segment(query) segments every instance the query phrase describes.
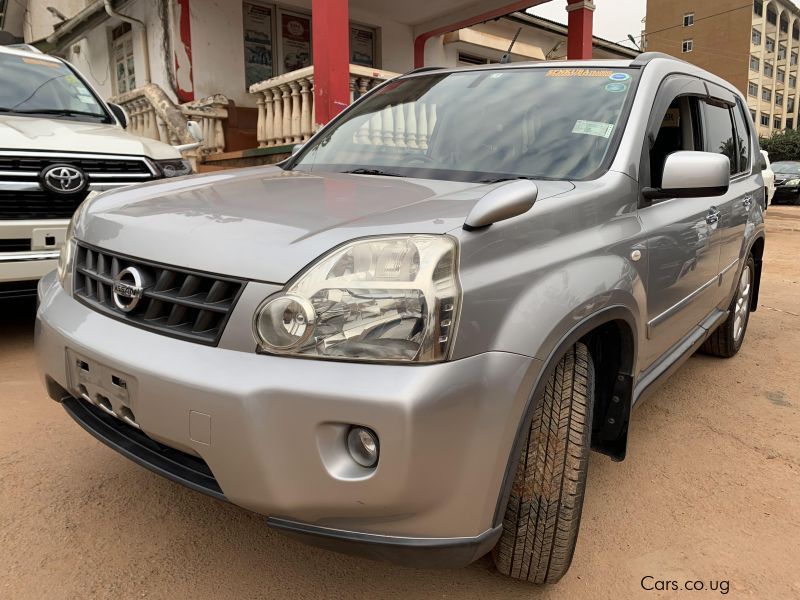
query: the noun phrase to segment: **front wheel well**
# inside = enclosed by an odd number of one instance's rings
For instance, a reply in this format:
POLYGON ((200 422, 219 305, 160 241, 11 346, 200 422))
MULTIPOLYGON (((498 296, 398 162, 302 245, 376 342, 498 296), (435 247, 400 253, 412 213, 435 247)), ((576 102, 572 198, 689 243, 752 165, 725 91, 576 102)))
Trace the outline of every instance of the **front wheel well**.
POLYGON ((629 324, 623 320, 613 320, 600 325, 581 338, 589 349, 594 364, 595 382, 594 415, 592 433, 592 449, 609 456, 613 459, 620 461, 624 459, 626 452, 628 427, 633 393, 633 374, 635 351, 635 338, 629 324))

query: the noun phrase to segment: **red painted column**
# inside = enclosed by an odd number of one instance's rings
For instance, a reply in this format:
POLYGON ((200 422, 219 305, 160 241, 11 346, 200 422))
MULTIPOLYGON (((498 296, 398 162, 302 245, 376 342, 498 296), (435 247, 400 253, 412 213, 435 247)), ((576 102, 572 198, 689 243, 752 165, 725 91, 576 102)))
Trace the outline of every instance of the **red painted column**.
POLYGON ((350 103, 349 69, 349 33, 348 0, 312 0, 312 33, 314 76, 314 98, 315 124, 324 124, 328 122, 346 107, 350 103))
POLYGON ((592 59, 593 22, 593 13, 596 5, 590 0, 568 0, 568 42, 567 55, 569 60, 592 59))

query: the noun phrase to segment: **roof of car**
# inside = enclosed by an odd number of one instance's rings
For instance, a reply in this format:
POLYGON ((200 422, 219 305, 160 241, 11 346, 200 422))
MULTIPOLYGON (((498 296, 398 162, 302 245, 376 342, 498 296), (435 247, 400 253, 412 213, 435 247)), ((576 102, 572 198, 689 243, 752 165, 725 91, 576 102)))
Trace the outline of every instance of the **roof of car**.
POLYGON ((35 49, 27 49, 30 47, 26 45, 11 45, 9 46, 0 46, 0 53, 4 54, 8 54, 54 62, 62 62, 61 59, 43 53, 35 49))

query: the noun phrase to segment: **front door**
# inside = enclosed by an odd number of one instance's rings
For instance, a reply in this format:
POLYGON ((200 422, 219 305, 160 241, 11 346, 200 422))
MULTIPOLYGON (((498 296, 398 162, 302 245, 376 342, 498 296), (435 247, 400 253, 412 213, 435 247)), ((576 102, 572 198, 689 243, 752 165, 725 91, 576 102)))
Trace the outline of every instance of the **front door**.
MULTIPOLYGON (((690 333, 714 310, 717 303, 720 256, 720 199, 713 197, 665 199, 639 209, 640 219, 647 234, 644 249, 647 259, 647 341, 642 368, 647 368, 690 333)), ((649 152, 642 154, 649 168, 643 170, 644 185, 660 188, 665 158, 674 151, 703 149, 702 105, 706 90, 700 81, 680 75, 676 85, 664 85, 660 95, 678 90, 676 96, 657 99, 654 111, 664 116, 652 125, 649 152)))

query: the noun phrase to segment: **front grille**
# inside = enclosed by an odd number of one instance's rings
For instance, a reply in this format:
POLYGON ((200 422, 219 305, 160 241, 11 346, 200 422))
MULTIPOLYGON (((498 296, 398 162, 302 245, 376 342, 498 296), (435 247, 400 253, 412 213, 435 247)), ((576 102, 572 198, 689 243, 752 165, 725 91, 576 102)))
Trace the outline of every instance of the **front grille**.
POLYGON ((0 220, 49 219, 70 219, 77 208, 90 192, 68 197, 56 197, 41 191, 34 192, 26 191, 5 191, 0 188, 0 220))
POLYGON ((74 292, 77 299, 97 311, 135 326, 180 339, 208 345, 216 345, 227 321, 245 285, 244 281, 159 264, 112 253, 79 243, 76 258, 74 292), (126 312, 116 306, 112 293, 114 279, 122 270, 134 267, 141 275, 144 289, 141 299, 132 311, 126 312))
POLYGON ((92 155, 86 156, 66 154, 38 156, 34 153, 29 154, 8 152, 0 155, 0 172, 8 173, 4 176, 16 176, 11 173, 38 173, 48 166, 55 164, 68 164, 79 168, 89 175, 90 179, 92 175, 141 175, 144 179, 152 177, 152 173, 143 159, 131 157, 121 158, 110 156, 92 155))

